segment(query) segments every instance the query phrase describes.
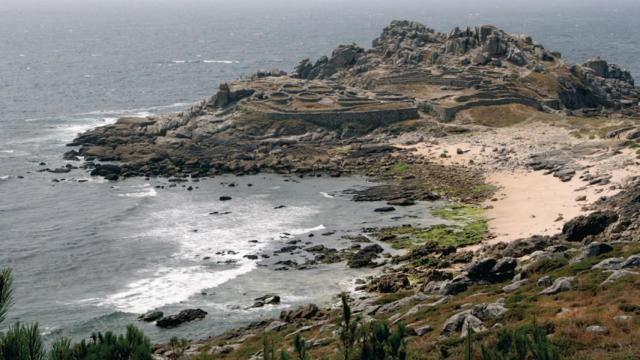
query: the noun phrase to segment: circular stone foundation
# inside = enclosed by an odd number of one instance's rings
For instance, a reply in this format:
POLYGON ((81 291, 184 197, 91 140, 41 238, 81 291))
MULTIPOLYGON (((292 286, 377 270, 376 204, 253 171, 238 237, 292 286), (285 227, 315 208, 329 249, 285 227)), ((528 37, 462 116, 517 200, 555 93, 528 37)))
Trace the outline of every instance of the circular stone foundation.
POLYGON ((310 92, 302 92, 295 97, 301 101, 308 102, 318 102, 323 98, 318 95, 318 94, 310 92))

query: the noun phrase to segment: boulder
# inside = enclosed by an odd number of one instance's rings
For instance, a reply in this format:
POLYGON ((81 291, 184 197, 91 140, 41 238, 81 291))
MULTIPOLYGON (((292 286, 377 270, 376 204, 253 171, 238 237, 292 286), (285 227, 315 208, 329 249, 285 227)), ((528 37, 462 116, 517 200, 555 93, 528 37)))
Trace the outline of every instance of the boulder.
POLYGON ((565 224, 562 231, 563 234, 568 241, 581 241, 588 236, 593 235, 597 235, 601 233, 610 225, 614 223, 618 220, 618 215, 611 211, 605 211, 601 212, 595 212, 589 215, 576 217, 565 224))
POLYGON ((384 251, 380 245, 376 244, 371 244, 361 249, 357 252, 351 257, 348 262, 348 266, 352 268, 360 268, 365 267, 371 265, 374 259, 378 257, 378 254, 384 251))
POLYGON ((429 325, 426 325, 415 329, 415 332, 417 336, 422 336, 432 331, 433 331, 433 327, 429 325))
POLYGON ((494 320, 499 318, 507 312, 507 310, 501 301, 494 303, 480 304, 476 305, 471 309, 463 311, 452 316, 446 320, 441 333, 444 336, 448 337, 460 331, 462 337, 466 336, 468 326, 475 332, 483 332, 487 328, 483 325, 483 321, 490 320, 494 320))
POLYGON ((519 280, 512 283, 503 287, 502 290, 507 293, 513 292, 517 290, 526 284, 529 281, 526 279, 521 279, 523 280, 519 280))
POLYGON ((613 270, 610 276, 600 285, 607 285, 617 281, 618 280, 624 277, 633 275, 637 275, 640 273, 627 270, 621 269, 623 270, 613 270))
POLYGON ((555 280, 551 286, 545 289, 540 292, 541 295, 550 295, 555 294, 561 292, 568 291, 572 289, 572 283, 573 277, 562 277, 555 280))
POLYGON ((374 209, 375 212, 391 212, 397 210, 392 206, 385 206, 387 207, 382 207, 374 209))
POLYGON ((636 254, 629 257, 622 263, 621 262, 620 268, 623 269, 640 268, 640 254, 636 254))
POLYGON ((300 307, 296 309, 287 311, 286 310, 281 312, 280 317, 281 320, 289 323, 300 320, 310 319, 315 317, 320 314, 320 310, 317 305, 313 304, 308 304, 300 307))
POLYGON ((591 257, 596 257, 603 254, 613 251, 613 247, 605 243, 595 242, 589 244, 582 248, 581 253, 572 260, 573 263, 578 262, 591 257))
POLYGON ((173 328, 179 326, 184 323, 205 318, 208 313, 200 309, 186 309, 175 315, 172 315, 162 318, 156 322, 156 326, 163 328, 173 328))
POLYGON ((393 274, 385 275, 374 280, 370 283, 368 287, 368 291, 373 291, 383 293, 394 293, 404 289, 407 289, 411 287, 409 280, 407 276, 401 273, 395 273, 393 274))
POLYGON ((624 258, 608 258, 591 267, 593 268, 591 269, 612 270, 616 270, 620 269, 622 264, 626 261, 624 258))
POLYGON ((470 264, 467 268, 467 275, 471 280, 476 281, 493 282, 506 280, 512 278, 515 274, 515 270, 517 266, 517 260, 510 257, 504 257, 499 260, 497 260, 490 258, 481 259, 470 264))
POLYGON ((538 279, 536 285, 540 287, 548 287, 552 285, 554 280, 551 276, 546 275, 538 279))

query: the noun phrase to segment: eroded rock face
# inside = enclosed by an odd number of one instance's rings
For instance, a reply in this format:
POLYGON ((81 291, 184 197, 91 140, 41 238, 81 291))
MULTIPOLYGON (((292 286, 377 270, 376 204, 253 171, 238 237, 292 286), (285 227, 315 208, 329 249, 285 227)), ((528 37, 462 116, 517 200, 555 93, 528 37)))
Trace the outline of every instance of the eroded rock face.
POLYGON ((562 232, 568 241, 582 241, 588 236, 600 234, 610 225, 618 220, 618 216, 615 212, 607 211, 602 212, 597 212, 584 216, 580 216, 571 220, 564 225, 562 232))
POLYGON ((314 318, 318 316, 322 315, 322 313, 316 304, 308 304, 298 308, 294 310, 286 311, 282 311, 280 315, 280 319, 285 322, 289 323, 301 320, 310 319, 314 318))
POLYGON ((407 276, 403 274, 389 274, 376 279, 368 286, 368 291, 373 291, 383 293, 394 293, 404 289, 407 289, 411 287, 409 280, 407 276))

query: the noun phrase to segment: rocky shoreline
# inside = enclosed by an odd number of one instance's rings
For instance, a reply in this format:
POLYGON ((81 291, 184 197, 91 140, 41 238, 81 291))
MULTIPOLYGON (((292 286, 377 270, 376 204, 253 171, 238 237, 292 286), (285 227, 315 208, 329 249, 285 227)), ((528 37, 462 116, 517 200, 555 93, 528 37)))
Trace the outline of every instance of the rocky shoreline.
MULTIPOLYGON (((70 145, 78 148, 65 153, 65 159, 85 162, 79 167, 113 182, 126 177, 165 177, 174 182, 193 181, 222 174, 246 175, 268 172, 300 177, 363 175, 384 181, 383 185, 352 193, 354 201, 387 201, 375 211, 384 212, 426 201, 445 199, 456 202, 436 214, 457 224, 371 229, 367 232, 376 242, 338 250, 319 245, 306 247, 294 242, 282 252, 307 251, 317 263, 344 263, 351 267, 380 266, 378 277, 357 280, 358 286, 351 296, 353 312, 362 318, 407 324, 411 330, 409 349, 421 351, 417 358, 462 358, 463 338, 470 327, 486 344, 495 344, 502 329, 523 326, 534 318, 548 328, 549 336, 584 358, 619 358, 640 352, 632 334, 640 329, 638 317, 640 206, 640 166, 637 160, 640 91, 629 73, 598 58, 577 66, 524 35, 512 35, 491 26, 440 33, 414 22, 393 21, 368 50, 355 45, 338 46, 330 56, 315 61, 303 60, 290 76, 279 70, 262 70, 249 77, 221 85, 217 93, 181 113, 127 119, 80 134, 70 145), (513 187, 526 197, 514 197, 510 183, 491 181, 497 175, 509 174, 518 182, 544 173, 550 186, 513 187), (496 225, 501 219, 512 216, 516 227, 536 229, 521 237, 496 225), (383 250, 378 243, 386 244, 400 252, 378 263, 383 250), (538 192, 550 192, 561 185, 558 197, 571 199, 555 202, 538 192), (553 218, 537 214, 541 209, 553 218)), ((229 359, 261 358, 263 334, 268 333, 286 342, 298 333, 306 337, 313 357, 334 356, 336 322, 340 311, 311 304, 282 313, 278 319, 260 321, 217 337, 186 344, 186 359, 204 354, 229 359)), ((194 309, 172 316, 150 312, 142 319, 172 326, 206 316, 206 312, 194 309)), ((157 345, 157 358, 176 358, 173 344, 157 345)), ((279 303, 277 293, 255 299, 255 307, 279 303)), ((305 265, 290 261, 281 268, 301 270, 305 265)))

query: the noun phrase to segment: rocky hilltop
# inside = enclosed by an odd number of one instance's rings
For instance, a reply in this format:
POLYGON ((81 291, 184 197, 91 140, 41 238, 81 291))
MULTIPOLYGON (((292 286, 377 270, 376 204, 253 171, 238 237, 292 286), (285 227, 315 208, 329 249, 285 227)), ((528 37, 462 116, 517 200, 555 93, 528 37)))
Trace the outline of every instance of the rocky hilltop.
MULTIPOLYGON (((267 171, 302 177, 362 174, 384 180, 384 185, 354 193, 354 201, 388 201, 383 211, 441 198, 454 201, 432 213, 453 223, 423 228, 415 226, 361 230, 367 239, 400 251, 392 255, 376 244, 344 250, 317 248, 319 262, 378 267, 378 276, 354 280, 352 310, 358 318, 408 324, 407 349, 419 359, 463 358, 464 337, 471 328, 486 348, 498 349, 515 336, 527 333, 535 320, 563 355, 589 359, 632 359, 640 353, 636 335, 640 330, 640 260, 639 130, 640 94, 630 73, 599 58, 575 65, 525 35, 513 35, 489 25, 441 33, 415 22, 393 21, 368 49, 349 44, 337 47, 329 57, 301 61, 291 74, 268 69, 219 87, 217 93, 183 112, 127 119, 80 134, 70 145, 78 148, 65 153, 68 160, 85 160, 83 167, 111 181, 133 176, 166 177, 174 184, 227 173, 242 175, 267 171)), ((286 350, 290 339, 302 334, 313 358, 335 355, 340 312, 311 304, 296 310, 284 310, 280 318, 263 320, 224 335, 187 344, 186 358, 267 358, 264 333, 284 342, 277 347, 286 350)), ((177 358, 174 345, 157 346, 158 358, 177 358)))
POLYGON ((599 58, 578 66, 565 61, 558 52, 549 51, 525 35, 511 35, 492 26, 461 30, 456 28, 448 34, 440 33, 415 22, 393 21, 367 50, 356 45, 337 46, 330 57, 324 57, 314 62, 304 59, 290 76, 279 70, 260 71, 251 77, 220 86, 218 93, 183 112, 143 118, 124 118, 114 124, 90 131, 80 136, 71 145, 82 147, 66 154, 68 160, 81 156, 90 161, 120 161, 128 164, 119 169, 113 167, 97 169, 93 173, 115 179, 121 176, 205 176, 223 173, 254 173, 262 170, 302 173, 318 172, 335 173, 362 170, 364 159, 351 161, 354 156, 334 155, 329 150, 344 146, 367 145, 384 142, 386 137, 432 123, 431 130, 437 132, 448 131, 441 123, 470 117, 474 110, 499 105, 522 105, 533 111, 567 115, 634 116, 639 110, 640 94, 630 73, 599 58))

